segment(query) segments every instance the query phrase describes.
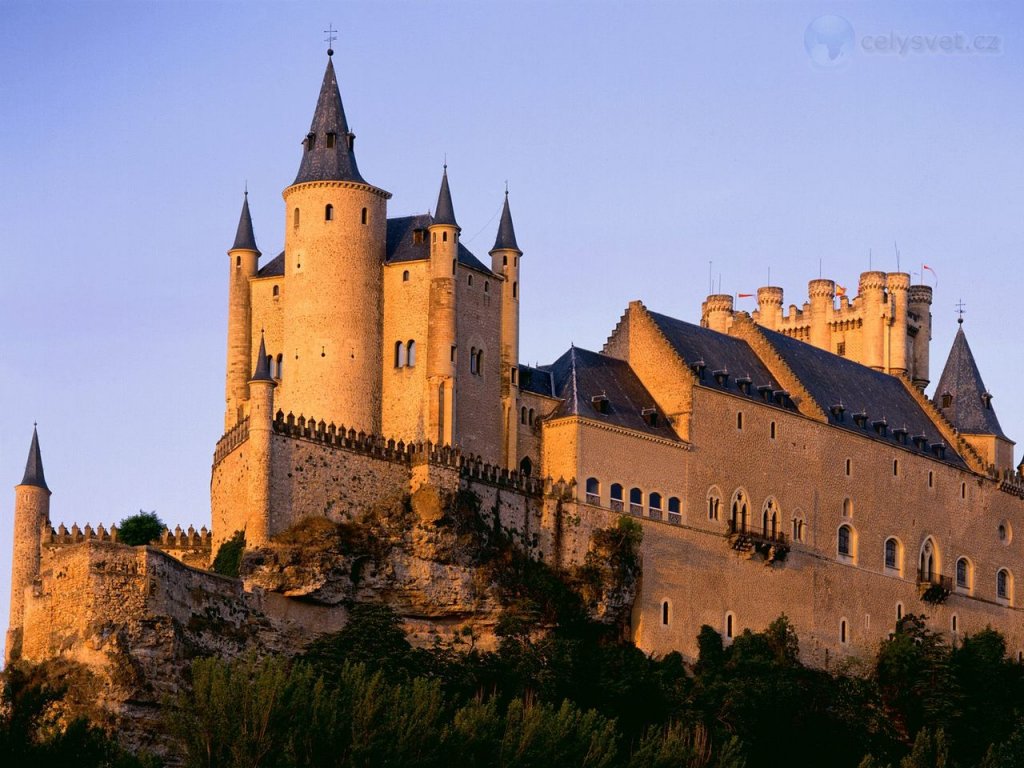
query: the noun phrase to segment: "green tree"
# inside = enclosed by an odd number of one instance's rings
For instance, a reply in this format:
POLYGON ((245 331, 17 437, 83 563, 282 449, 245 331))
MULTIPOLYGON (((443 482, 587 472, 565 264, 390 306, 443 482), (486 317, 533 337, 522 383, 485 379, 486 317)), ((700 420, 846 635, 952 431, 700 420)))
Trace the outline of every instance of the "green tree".
POLYGON ((243 531, 236 531, 231 538, 223 542, 220 546, 212 565, 212 570, 219 574, 236 578, 239 576, 241 563, 245 548, 245 537, 243 531))
POLYGON ((118 525, 118 541, 129 546, 135 546, 149 544, 158 539, 165 527, 163 523, 155 512, 145 512, 140 510, 140 513, 124 518, 118 525))

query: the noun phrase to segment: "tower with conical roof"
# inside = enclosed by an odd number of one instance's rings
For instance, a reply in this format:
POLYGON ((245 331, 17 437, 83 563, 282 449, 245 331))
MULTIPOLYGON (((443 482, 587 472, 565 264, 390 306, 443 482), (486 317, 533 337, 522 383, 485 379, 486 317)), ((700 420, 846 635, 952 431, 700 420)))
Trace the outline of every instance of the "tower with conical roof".
POLYGON ((355 135, 350 130, 341 100, 331 50, 311 125, 302 143, 302 155, 297 177, 283 192, 286 210, 286 225, 283 275, 288 287, 282 298, 283 352, 287 365, 278 394, 280 409, 373 433, 380 432, 382 347, 382 266, 385 256, 388 192, 366 183, 357 168, 354 151, 355 135))
POLYGON ((246 402, 248 398, 248 375, 251 369, 251 304, 250 281, 257 273, 260 252, 256 244, 246 189, 234 242, 228 252, 230 269, 229 280, 229 301, 227 343, 225 432, 244 418, 246 402))
POLYGON ((457 319, 456 282, 460 229, 456 219, 445 165, 433 220, 428 230, 430 239, 430 283, 428 304, 427 395, 424 399, 428 412, 425 420, 429 439, 442 444, 455 443, 456 395, 456 374, 459 351, 457 347, 457 319))
POLYGON ((39 576, 42 532, 49 519, 49 501, 51 493, 45 480, 37 432, 34 428, 24 475, 20 484, 15 487, 15 498, 10 616, 5 649, 5 658, 9 662, 20 657, 24 614, 24 593, 39 576))
POLYGON ((1004 434, 992 405, 993 396, 985 386, 963 329, 963 320, 961 316, 952 347, 934 393, 934 403, 960 434, 985 460, 989 465, 1000 471, 1013 468, 1013 442, 1004 434))
POLYGON ((490 252, 492 272, 504 278, 501 287, 501 389, 503 434, 502 461, 509 470, 518 468, 517 425, 516 415, 518 396, 519 336, 519 260, 523 254, 517 243, 506 189, 503 207, 495 242, 490 252))

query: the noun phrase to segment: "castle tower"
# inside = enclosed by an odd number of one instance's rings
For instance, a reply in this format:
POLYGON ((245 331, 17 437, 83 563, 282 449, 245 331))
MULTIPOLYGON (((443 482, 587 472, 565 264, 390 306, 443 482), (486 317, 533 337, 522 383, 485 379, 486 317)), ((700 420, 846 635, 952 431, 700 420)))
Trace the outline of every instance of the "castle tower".
POLYGON ((731 324, 733 313, 733 296, 724 294, 710 294, 702 305, 702 318, 701 325, 721 333, 727 333, 728 329, 731 324))
POLYGON ((311 127, 303 142, 303 154, 296 180, 282 193, 286 206, 285 269, 288 290, 283 298, 283 352, 287 359, 287 382, 280 405, 284 410, 372 433, 381 432, 383 276, 386 242, 386 202, 391 194, 367 183, 359 174, 354 153, 354 134, 349 130, 332 61, 329 57, 311 127))
POLYGON ((492 263, 492 272, 503 276, 501 315, 501 386, 503 437, 503 465, 511 470, 518 468, 518 454, 517 439, 518 429, 516 416, 518 396, 519 335, 519 259, 523 255, 517 244, 506 190, 503 208, 495 243, 490 252, 492 263))
POLYGON ((757 293, 758 313, 758 320, 759 324, 771 330, 778 330, 782 322, 782 312, 784 293, 782 287, 766 286, 758 289, 757 293))
POLYGON ((428 389, 426 422, 428 439, 441 444, 455 444, 455 393, 457 350, 456 274, 458 259, 458 240, 461 229, 456 221, 445 164, 436 210, 429 229, 430 243, 430 287, 429 294, 427 379, 428 389))
POLYGON ((44 525, 49 522, 49 501, 51 493, 46 484, 37 433, 34 429, 23 480, 15 489, 15 497, 12 572, 9 625, 6 640, 5 657, 8 662, 20 657, 22 632, 24 620, 24 593, 39 575, 41 552, 41 538, 44 525))
POLYGON ((906 273, 888 273, 886 283, 889 300, 889 307, 887 372, 894 375, 905 375, 908 371, 909 360, 911 356, 908 349, 908 294, 910 286, 910 275, 906 273))
POLYGON ((249 280, 257 274, 260 252, 256 244, 246 191, 234 242, 228 253, 230 260, 227 347, 225 433, 244 417, 244 405, 248 397, 247 379, 251 368, 251 301, 249 280))
POLYGON ((820 349, 831 351, 831 324, 833 320, 834 310, 835 282, 827 279, 815 279, 808 282, 808 292, 810 303, 810 343, 820 349))
POLYGON ((862 364, 880 371, 884 369, 884 354, 886 322, 888 311, 885 300, 886 274, 880 271, 869 271, 861 274, 859 283, 858 300, 862 307, 862 364))
POLYGON ((933 294, 932 287, 925 285, 911 285, 908 292, 908 309, 910 317, 916 328, 911 344, 912 354, 912 381, 915 386, 922 390, 929 384, 929 351, 932 321, 930 308, 932 303, 933 294))
MULTIPOLYGON (((266 354, 265 341, 261 338, 256 368, 248 383, 249 395, 249 448, 253 470, 248 473, 249 491, 249 512, 245 531, 246 543, 252 546, 258 546, 266 543, 274 532, 272 528, 270 495, 272 460, 272 436, 274 412, 274 391, 277 384, 271 375, 269 359, 266 354)), ((230 536, 232 532, 218 532, 225 536, 230 536)))

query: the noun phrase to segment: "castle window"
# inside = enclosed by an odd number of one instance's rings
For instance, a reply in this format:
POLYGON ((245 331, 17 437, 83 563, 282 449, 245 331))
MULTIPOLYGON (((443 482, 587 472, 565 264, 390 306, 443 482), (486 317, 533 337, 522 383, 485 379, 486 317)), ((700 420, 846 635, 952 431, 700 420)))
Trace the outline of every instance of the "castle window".
POLYGON ((792 520, 792 537, 794 541, 800 542, 804 542, 804 532, 805 528, 804 523, 798 516, 792 520))
POLYGON ((1007 569, 1003 568, 997 572, 997 597, 1008 602, 1012 602, 1012 591, 1013 587, 1012 582, 1012 576, 1007 569))
POLYGON ((998 537, 1000 542, 1004 543, 1008 543, 1009 535, 1009 530, 1008 526, 1005 522, 1001 522, 998 527, 998 537))
POLYGON ((920 555, 918 579, 918 583, 935 583, 939 570, 938 551, 932 538, 928 536, 922 545, 920 555))
POLYGON ((510 370, 510 375, 511 383, 515 386, 518 382, 518 370, 516 366, 512 366, 510 370))
POLYGON ((484 291, 485 293, 489 293, 489 281, 485 280, 484 287, 484 291))
POLYGON ((447 231, 443 232, 442 233, 442 239, 443 243, 448 241, 448 235, 447 231))
POLYGON ((737 430, 743 430, 743 412, 737 412, 736 421, 736 426, 737 430))
POLYGON ((632 488, 629 495, 630 506, 629 509, 630 513, 637 516, 643 516, 643 492, 638 488, 632 488))
POLYGON ((668 501, 668 510, 670 521, 677 522, 679 520, 672 520, 672 516, 675 515, 677 519, 681 514, 681 503, 679 497, 670 497, 668 501))
POLYGON ((334 209, 332 204, 327 204, 325 207, 325 221, 332 221, 334 217, 333 218, 334 209))
POLYGON ((450 361, 454 363, 457 362, 457 345, 452 345, 450 349, 450 361))
POLYGON ((293 212, 293 226, 296 230, 299 226, 300 220, 300 212, 298 207, 296 207, 293 212))
POLYGON ((507 255, 504 255, 503 258, 503 265, 506 266, 507 266, 507 255))
POLYGON ((394 348, 394 368, 401 368, 405 366, 407 361, 405 346, 402 341, 396 341, 394 348))
POLYGON ((666 599, 662 603, 662 626, 669 626, 669 620, 670 616, 669 611, 669 603, 666 599))
POLYGON ((942 408, 946 409, 951 407, 953 398, 949 392, 944 392, 942 395, 942 408))
POLYGON ((957 560, 955 572, 956 574, 956 586, 958 590, 969 591, 972 585, 972 569, 969 561, 966 557, 962 557, 957 560))
POLYGON ((841 341, 837 343, 837 347, 836 354, 841 357, 845 356, 846 350, 845 341, 841 341))
POLYGON ((421 227, 413 230, 413 244, 416 245, 424 243, 424 231, 421 227))
POLYGON ((848 457, 845 461, 845 472, 846 476, 851 476, 852 472, 852 461, 848 457))
POLYGON ((848 636, 847 623, 846 619, 840 619, 840 643, 845 645, 848 641, 848 636))
POLYGON ((279 380, 283 379, 283 354, 278 353, 276 360, 276 373, 275 378, 279 380))
POLYGON ((624 509, 623 498, 623 486, 618 483, 613 483, 610 488, 610 507, 613 511, 622 513, 624 509))
POLYGON ((470 286, 474 285, 473 284, 473 275, 469 274, 467 278, 467 284, 470 286))
POLYGON ((361 211, 361 224, 366 225, 368 221, 368 210, 364 207, 361 211))
POLYGON ((650 493, 648 505, 648 513, 650 518, 660 520, 662 517, 662 498, 661 493, 650 493))
POLYGON ((961 485, 961 498, 965 500, 966 494, 966 483, 962 482, 961 485))
POLYGON ((775 440, 776 438, 776 422, 772 421, 770 424, 770 439, 775 440))
POLYGON ((748 504, 745 495, 743 491, 738 490, 734 495, 731 507, 731 512, 730 525, 733 532, 746 532, 747 526, 748 504))
POLYGON ((599 506, 601 501, 600 496, 600 482, 595 478, 591 477, 586 480, 586 503, 599 506))
POLYGON ((898 540, 894 538, 889 538, 885 541, 884 550, 884 558, 885 568, 889 570, 897 571, 901 570, 900 565, 900 546, 898 540))
POLYGON ((774 499, 768 499, 765 503, 762 514, 762 534, 765 538, 774 539, 778 538, 778 506, 774 499))
POLYGON ((513 282, 512 287, 512 295, 514 299, 518 297, 517 284, 517 282, 513 282))
MULTIPOLYGON (((452 263, 452 274, 454 275, 456 274, 457 264, 457 260, 453 258, 452 263)), ((436 238, 436 234, 435 232, 435 236, 436 238)))
POLYGON ((898 602, 896 606, 896 614, 897 622, 901 621, 903 617, 903 604, 898 602))
POLYGON ((408 367, 414 367, 416 363, 416 342, 413 340, 409 340, 407 344, 407 363, 408 367))
POLYGON ((312 132, 307 135, 306 140, 306 148, 307 152, 314 150, 316 136, 312 132))
POLYGON ((470 360, 470 373, 475 375, 478 371, 477 370, 477 356, 475 347, 471 347, 470 360))
POLYGON ((435 243, 436 243, 437 239, 437 233, 435 232, 433 233, 432 234, 432 242, 435 243))
POLYGON ((854 506, 852 500, 846 497, 843 502, 843 509, 842 513, 844 517, 849 518, 853 517, 854 506))
POLYGON ((535 417, 535 412, 533 408, 530 408, 528 412, 528 423, 531 427, 534 423, 535 417))
POLYGON ((894 476, 898 476, 899 472, 899 463, 898 459, 894 459, 893 462, 893 474, 894 476))
POLYGON ((520 422, 524 426, 527 422, 527 410, 525 406, 521 407, 520 422))
POLYGON ((934 482, 933 471, 930 470, 928 473, 928 487, 931 488, 934 486, 934 482))
POLYGON ((839 527, 837 534, 837 552, 841 559, 845 559, 852 560, 855 556, 855 537, 854 532, 851 526, 844 524, 839 527))
POLYGON ((520 463, 520 473, 527 477, 531 475, 532 469, 532 463, 529 457, 524 457, 520 463))
MULTIPOLYGON (((483 350, 481 349, 476 351, 475 360, 476 358, 476 374, 480 376, 484 375, 483 374, 483 350)), ((531 421, 532 424, 532 418, 531 421)))
POLYGON ((956 614, 953 614, 951 618, 951 631, 955 634, 958 630, 958 618, 956 614))
POLYGON ((274 285, 272 289, 272 294, 275 298, 279 297, 280 293, 280 288, 278 285, 274 285))
POLYGON ((336 134, 333 132, 328 132, 326 135, 326 148, 331 149, 335 147, 336 139, 336 134))
POLYGON ((726 614, 725 631, 725 636, 727 640, 731 640, 734 635, 734 615, 730 612, 726 614))
POLYGON ((409 270, 404 270, 402 276, 403 283, 404 282, 408 282, 410 278, 410 274, 409 270))
POLYGON ((238 269, 241 265, 241 257, 237 255, 235 265, 238 269))

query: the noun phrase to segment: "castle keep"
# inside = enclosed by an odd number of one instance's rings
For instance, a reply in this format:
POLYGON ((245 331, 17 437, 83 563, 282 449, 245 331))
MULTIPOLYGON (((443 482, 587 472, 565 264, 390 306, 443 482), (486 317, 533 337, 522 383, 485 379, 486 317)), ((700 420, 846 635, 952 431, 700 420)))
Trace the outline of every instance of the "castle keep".
MULTIPOLYGON (((489 519, 534 556, 560 566, 582 561, 594 530, 629 514, 643 525, 642 582, 629 624, 633 639, 645 652, 696 655, 696 633, 707 623, 729 640, 745 628, 760 629, 784 612, 796 628, 806 660, 824 666, 844 657, 869 655, 905 613, 921 614, 951 641, 990 625, 1004 634, 1014 654, 1024 653, 1024 621, 1015 579, 1024 576, 1024 479, 1013 463, 1013 442, 1003 433, 961 325, 931 398, 923 393, 930 383, 931 290, 903 273, 865 272, 853 299, 831 280, 811 280, 806 304, 783 311, 783 289, 762 287, 753 314, 735 310, 731 295, 709 295, 695 324, 630 303, 600 351, 572 347, 550 365, 530 368, 519 361, 520 250, 507 194, 488 262, 464 246, 446 167, 433 214, 388 218, 389 193, 363 178, 332 63, 329 59, 295 179, 285 190, 285 249, 271 259, 260 253, 247 197, 228 256, 228 312, 224 426, 212 460, 210 529, 168 532, 155 546, 132 551, 116 545, 116 531, 51 525, 48 489, 35 433, 23 482, 16 488, 15 545, 8 658, 70 657, 101 667, 112 653, 145 636, 170 659, 190 650, 236 652, 240 649, 201 630, 211 615, 236 628, 235 640, 289 648, 344 623, 344 609, 317 590, 227 579, 204 570, 222 543, 241 531, 249 548, 273 550, 296 524, 316 518, 344 522, 392 497, 408 497, 421 523, 432 515, 429 497, 471 490, 489 519)), ((393 578, 423 598, 414 613, 438 634, 452 631, 447 616, 468 616, 466 573, 420 560, 393 578)))

